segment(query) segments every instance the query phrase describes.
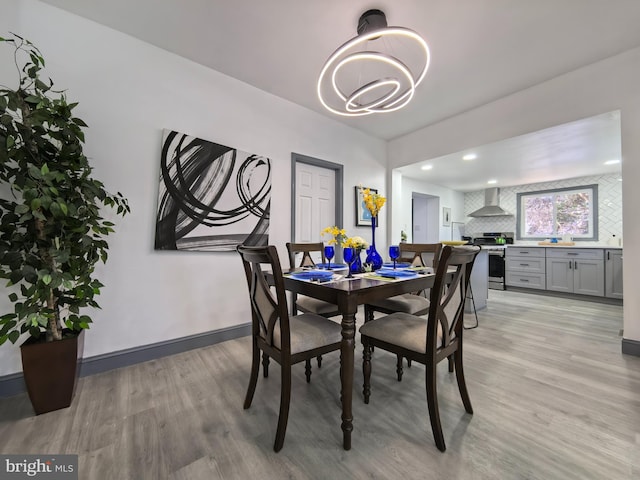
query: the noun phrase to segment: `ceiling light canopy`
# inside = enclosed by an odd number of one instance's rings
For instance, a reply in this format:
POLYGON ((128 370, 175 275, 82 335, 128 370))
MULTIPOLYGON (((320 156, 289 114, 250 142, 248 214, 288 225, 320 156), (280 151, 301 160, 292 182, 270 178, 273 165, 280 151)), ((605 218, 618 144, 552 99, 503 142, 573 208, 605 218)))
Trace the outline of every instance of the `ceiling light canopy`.
POLYGON ((319 76, 317 88, 318 98, 325 108, 336 114, 346 116, 359 116, 396 111, 406 105, 413 97, 415 90, 426 74, 430 61, 430 53, 427 43, 415 31, 401 27, 388 27, 385 14, 379 10, 375 9, 366 11, 359 19, 357 30, 358 35, 339 47, 326 61, 319 76))

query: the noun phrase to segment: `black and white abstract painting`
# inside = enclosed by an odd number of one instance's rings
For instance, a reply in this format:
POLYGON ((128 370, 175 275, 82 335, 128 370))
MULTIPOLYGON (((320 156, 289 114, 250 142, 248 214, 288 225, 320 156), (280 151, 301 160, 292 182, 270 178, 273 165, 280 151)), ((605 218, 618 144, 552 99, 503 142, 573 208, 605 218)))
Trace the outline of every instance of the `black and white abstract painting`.
POLYGON ((155 250, 216 251, 232 251, 240 244, 259 246, 268 245, 271 181, 271 163, 269 158, 240 151, 236 149, 174 131, 163 130, 158 206, 156 221, 155 250))

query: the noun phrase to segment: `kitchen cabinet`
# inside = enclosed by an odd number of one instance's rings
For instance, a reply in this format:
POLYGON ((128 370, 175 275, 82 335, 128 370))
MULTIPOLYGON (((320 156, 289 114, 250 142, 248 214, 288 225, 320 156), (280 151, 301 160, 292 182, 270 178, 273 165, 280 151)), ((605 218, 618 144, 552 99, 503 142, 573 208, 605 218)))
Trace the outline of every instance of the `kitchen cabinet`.
POLYGON ((537 289, 546 289, 546 277, 545 248, 537 247, 513 247, 509 246, 506 251, 505 262, 505 284, 508 286, 513 286, 537 289))
POLYGON ((622 249, 607 249, 605 252, 605 297, 614 298, 623 299, 622 267, 622 249))
POLYGON ((600 249, 565 248, 555 247, 546 249, 546 290, 596 296, 604 296, 605 292, 604 251, 600 249))

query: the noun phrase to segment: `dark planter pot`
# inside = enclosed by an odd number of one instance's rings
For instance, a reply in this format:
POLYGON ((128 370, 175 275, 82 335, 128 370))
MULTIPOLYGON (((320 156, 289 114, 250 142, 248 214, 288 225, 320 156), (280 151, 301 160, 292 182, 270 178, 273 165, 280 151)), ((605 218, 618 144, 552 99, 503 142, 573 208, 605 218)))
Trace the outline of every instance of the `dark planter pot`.
POLYGON ((45 342, 43 338, 37 339, 30 338, 20 347, 22 356, 23 372, 28 394, 36 415, 60 409, 69 407, 73 397, 79 372, 79 360, 82 356, 84 345, 84 330, 77 334, 65 329, 63 339, 59 341, 45 342))

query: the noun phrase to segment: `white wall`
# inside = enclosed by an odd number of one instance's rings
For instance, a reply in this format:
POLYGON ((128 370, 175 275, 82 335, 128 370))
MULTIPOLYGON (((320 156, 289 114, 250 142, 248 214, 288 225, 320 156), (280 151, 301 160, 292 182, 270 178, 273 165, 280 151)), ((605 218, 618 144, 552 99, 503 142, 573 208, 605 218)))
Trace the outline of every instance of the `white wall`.
MULTIPOLYGON (((86 357, 250 322, 250 316, 241 264, 237 253, 157 252, 153 250, 162 128, 169 128, 272 158, 273 166, 270 243, 277 245, 282 259, 286 258, 284 246, 290 235, 291 151, 345 165, 345 224, 350 234, 356 234, 353 186, 360 184, 376 188, 384 195, 386 176, 386 143, 233 79, 115 31, 33 0, 3 2, 0 37, 10 30, 32 40, 41 50, 47 62, 46 74, 61 88, 65 88, 69 99, 80 103, 75 113, 88 123, 86 150, 97 175, 111 191, 121 191, 129 199, 133 214, 117 221, 116 233, 110 241, 109 263, 98 270, 105 287, 98 301, 103 308, 93 313, 95 323, 86 337, 85 352, 86 357)), ((18 344, 0 347, 0 375, 21 371, 18 344)), ((0 83, 13 86, 17 77, 11 63, 1 62, 0 83)), ((386 221, 381 219, 379 239, 386 238, 386 221)), ((12 308, 0 294, 0 311, 12 308)), ((371 234, 364 228, 356 232, 367 239, 371 234)))
MULTIPOLYGON (((388 146, 389 167, 399 167, 473 147, 486 144, 617 109, 621 109, 624 241, 625 246, 624 263, 624 285, 636 285, 640 283, 640 252, 634 247, 640 243, 640 221, 635 211, 640 202, 640 191, 637 187, 640 177, 640 92, 638 81, 640 74, 640 47, 593 64, 435 124, 390 142, 388 146)), ((624 338, 640 342, 640 298, 627 294, 624 304, 624 338)), ((393 199, 402 199, 402 194, 394 188, 393 199)), ((403 223, 392 218, 392 229, 403 223)))
POLYGON ((411 200, 414 193, 438 197, 439 201, 434 211, 434 202, 430 203, 429 216, 437 217, 437 232, 428 238, 428 242, 434 242, 451 239, 451 227, 443 227, 442 207, 451 207, 451 222, 465 222, 464 199, 464 194, 444 187, 405 177, 396 172, 393 173, 399 177, 397 184, 393 182, 393 216, 391 224, 394 236, 399 235, 401 230, 405 230, 409 234, 408 242, 414 241, 411 237, 411 227, 412 221, 411 200))
MULTIPOLYGON (((611 174, 567 179, 560 181, 539 183, 500 188, 500 206, 513 215, 505 217, 490 217, 468 218, 465 227, 465 231, 474 236, 483 232, 516 232, 517 194, 519 193, 596 184, 598 185, 598 221, 599 241, 580 241, 579 244, 583 246, 594 246, 607 245, 607 241, 614 235, 618 239, 622 238, 622 188, 621 175, 611 174)), ((483 190, 465 194, 465 212, 470 213, 483 206, 485 199, 483 190)))

